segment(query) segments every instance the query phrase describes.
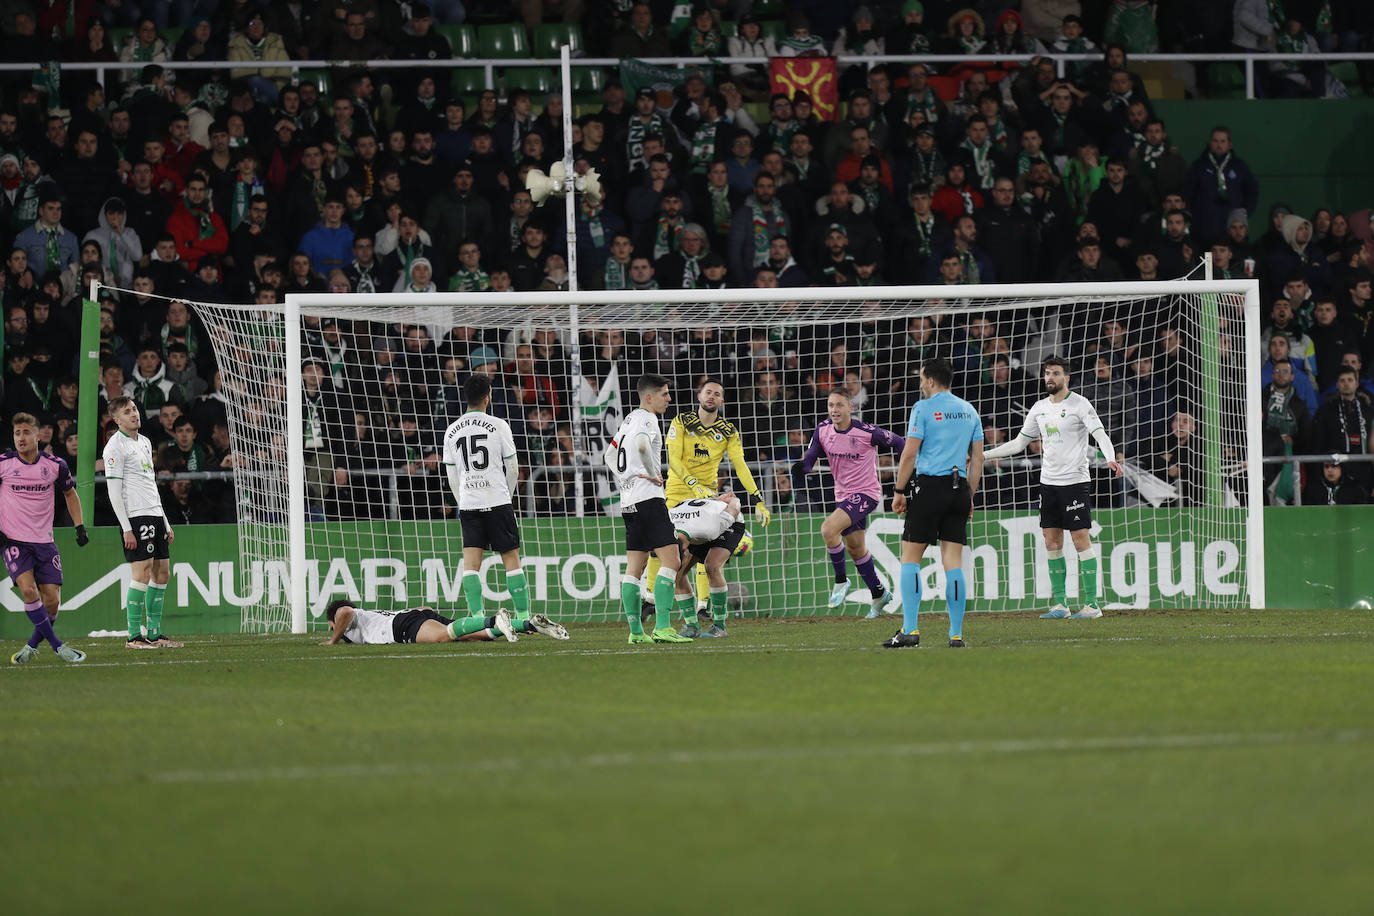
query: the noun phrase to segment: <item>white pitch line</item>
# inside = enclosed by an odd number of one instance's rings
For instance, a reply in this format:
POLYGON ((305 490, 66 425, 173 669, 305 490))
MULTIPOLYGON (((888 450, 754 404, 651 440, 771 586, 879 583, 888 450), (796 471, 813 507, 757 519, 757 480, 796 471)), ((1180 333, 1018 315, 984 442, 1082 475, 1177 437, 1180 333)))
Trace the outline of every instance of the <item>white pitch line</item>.
MULTIPOLYGON (((162 784, 177 785, 236 784, 371 778, 448 776, 455 772, 521 772, 533 769, 567 771, 668 765, 695 766, 715 764, 831 761, 858 758, 909 758, 1089 753, 1093 752, 1195 750, 1291 746, 1304 744, 1345 745, 1369 741, 1374 734, 1359 729, 1330 732, 1224 733, 997 739, 804 748, 751 748, 716 750, 627 751, 574 756, 523 758, 509 757, 435 763, 415 762, 399 763, 295 765, 140 773, 137 779, 121 780, 116 773, 61 776, 55 782, 88 785, 162 784)), ((51 786, 55 780, 0 775, 0 786, 51 786)))

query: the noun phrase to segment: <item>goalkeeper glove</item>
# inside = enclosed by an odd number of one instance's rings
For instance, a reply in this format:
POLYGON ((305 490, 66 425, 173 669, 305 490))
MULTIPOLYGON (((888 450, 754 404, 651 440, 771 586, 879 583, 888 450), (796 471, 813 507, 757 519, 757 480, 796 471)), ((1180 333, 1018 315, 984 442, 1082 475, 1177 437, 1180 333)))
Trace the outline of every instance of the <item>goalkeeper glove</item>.
POLYGON ((791 465, 789 471, 791 476, 795 478, 801 478, 805 476, 804 463, 802 460, 797 460, 791 465))
POLYGON ((89 542, 90 539, 88 534, 84 525, 77 525, 75 528, 76 540, 77 546, 82 547, 86 546, 89 542))
POLYGON ((771 520, 771 513, 761 498, 755 503, 755 514, 759 519, 760 527, 767 527, 771 520))
POLYGON ((693 477, 689 477, 684 480, 685 485, 689 488, 695 498, 706 499, 712 498, 715 494, 708 488, 701 484, 697 478, 693 477))

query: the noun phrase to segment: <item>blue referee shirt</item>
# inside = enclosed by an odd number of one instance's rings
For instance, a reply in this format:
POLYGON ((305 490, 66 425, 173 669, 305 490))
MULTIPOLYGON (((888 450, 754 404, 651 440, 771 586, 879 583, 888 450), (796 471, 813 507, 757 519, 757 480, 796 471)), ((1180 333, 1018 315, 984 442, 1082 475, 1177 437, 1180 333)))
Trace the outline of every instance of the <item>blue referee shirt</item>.
POLYGON ((984 436, 980 418, 971 404, 947 391, 942 391, 929 398, 920 401, 912 408, 906 436, 921 440, 922 445, 917 458, 916 474, 944 477, 954 472, 967 478, 968 453, 972 442, 983 442, 984 436))

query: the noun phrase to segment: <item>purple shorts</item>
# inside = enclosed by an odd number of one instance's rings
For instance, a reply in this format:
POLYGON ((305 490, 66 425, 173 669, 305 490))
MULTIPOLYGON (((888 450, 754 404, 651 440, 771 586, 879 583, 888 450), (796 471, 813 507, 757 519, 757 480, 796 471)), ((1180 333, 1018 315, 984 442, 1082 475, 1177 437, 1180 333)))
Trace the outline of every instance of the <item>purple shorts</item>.
POLYGON ((11 541, 3 548, 4 560, 11 579, 17 584, 18 577, 27 571, 33 571, 36 584, 52 584, 61 585, 63 581, 61 560, 55 543, 32 543, 11 541))
POLYGON ((866 530, 868 515, 876 509, 879 502, 869 495, 861 493, 855 493, 837 503, 837 508, 843 511, 850 517, 851 525, 841 533, 845 535, 853 532, 866 530))

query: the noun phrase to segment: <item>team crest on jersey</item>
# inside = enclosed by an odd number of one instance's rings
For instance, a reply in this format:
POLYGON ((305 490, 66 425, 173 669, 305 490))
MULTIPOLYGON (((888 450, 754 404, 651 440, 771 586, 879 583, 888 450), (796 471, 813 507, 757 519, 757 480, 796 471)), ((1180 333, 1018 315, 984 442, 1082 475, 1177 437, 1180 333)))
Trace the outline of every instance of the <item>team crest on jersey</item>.
POLYGON ((40 469, 40 476, 45 480, 49 479, 51 475, 51 470, 45 463, 40 469))

